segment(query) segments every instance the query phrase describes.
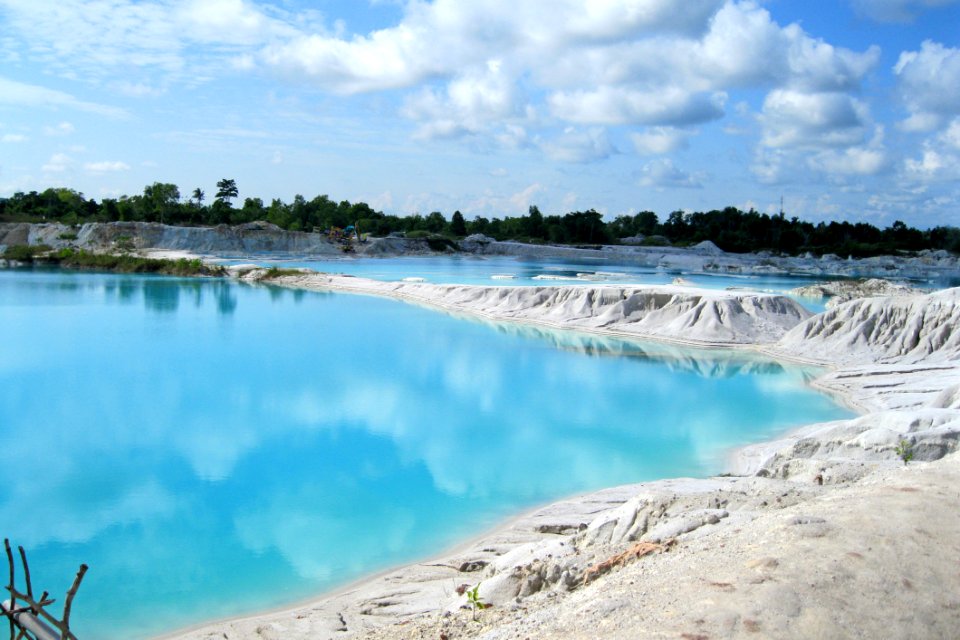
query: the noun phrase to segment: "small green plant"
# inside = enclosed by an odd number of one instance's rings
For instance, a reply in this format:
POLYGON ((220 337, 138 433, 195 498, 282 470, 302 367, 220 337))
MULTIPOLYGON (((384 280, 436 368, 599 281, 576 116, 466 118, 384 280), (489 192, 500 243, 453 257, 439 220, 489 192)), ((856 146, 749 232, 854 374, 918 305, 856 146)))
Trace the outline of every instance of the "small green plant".
POLYGON ((133 240, 130 236, 120 235, 115 239, 114 244, 115 249, 125 254, 128 253, 132 253, 135 249, 135 245, 133 240))
POLYGON ((72 232, 66 232, 58 235, 59 239, 72 241, 73 240, 77 240, 79 234, 72 232))
POLYGON ((480 584, 479 582, 473 589, 466 590, 467 601, 472 610, 473 616, 473 620, 477 621, 477 612, 480 610, 486 609, 489 605, 483 602, 478 592, 480 584))
POLYGON ((297 269, 280 268, 276 267, 270 267, 262 276, 262 280, 268 280, 286 276, 293 276, 302 275, 301 271, 297 269))
POLYGON ((895 451, 899 458, 903 461, 905 465, 914 457, 913 445, 907 439, 901 439, 895 449, 895 451))
POLYGON ((7 247, 4 252, 2 257, 7 260, 21 262, 29 263, 33 262, 36 257, 51 251, 51 246, 42 244, 40 245, 12 245, 7 247))

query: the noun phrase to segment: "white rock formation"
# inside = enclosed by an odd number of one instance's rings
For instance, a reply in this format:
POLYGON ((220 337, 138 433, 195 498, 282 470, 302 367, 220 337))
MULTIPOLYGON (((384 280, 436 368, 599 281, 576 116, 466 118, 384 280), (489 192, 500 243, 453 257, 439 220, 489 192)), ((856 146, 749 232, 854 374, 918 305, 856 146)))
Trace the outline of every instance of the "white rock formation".
POLYGON ((784 354, 838 364, 933 363, 960 360, 960 287, 930 294, 882 298, 870 298, 851 301, 813 317, 791 329, 779 342, 776 349, 784 354))
POLYGON ((916 288, 908 285, 895 283, 888 280, 877 278, 868 279, 840 280, 809 285, 792 289, 788 293, 802 297, 823 299, 828 297, 827 308, 832 308, 850 300, 867 297, 887 297, 909 295, 919 293, 916 288))
POLYGON ((348 291, 399 298, 491 319, 514 321, 563 328, 702 346, 718 346, 771 344, 811 314, 795 301, 786 296, 722 291, 665 285, 643 287, 593 286, 498 287, 412 283, 388 283, 358 278, 317 274, 277 279, 278 283, 291 286, 348 291))

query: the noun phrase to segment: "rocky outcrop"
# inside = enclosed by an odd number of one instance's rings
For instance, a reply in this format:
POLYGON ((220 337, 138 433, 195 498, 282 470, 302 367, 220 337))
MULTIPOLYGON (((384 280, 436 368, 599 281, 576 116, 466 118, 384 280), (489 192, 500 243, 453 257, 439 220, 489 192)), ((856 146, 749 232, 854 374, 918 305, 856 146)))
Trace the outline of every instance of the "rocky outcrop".
POLYGON ((186 251, 199 254, 214 255, 232 254, 241 255, 280 253, 295 253, 305 255, 339 255, 342 251, 320 234, 287 231, 268 223, 253 223, 235 226, 221 225, 214 227, 178 227, 153 223, 129 222, 119 222, 106 224, 92 223, 83 225, 78 234, 77 243, 84 248, 108 250, 116 246, 118 242, 129 242, 137 249, 157 249, 186 251))
POLYGON ((860 478, 879 464, 902 465, 901 454, 909 453, 911 460, 922 461, 937 460, 957 450, 960 443, 960 412, 947 408, 926 408, 907 411, 880 411, 859 418, 804 427, 780 440, 749 446, 739 450, 731 461, 730 470, 734 475, 747 475, 787 479, 808 483, 830 484, 846 482, 860 478))
POLYGON ((571 329, 701 346, 726 346, 774 343, 792 327, 812 315, 795 301, 785 296, 663 286, 634 287, 598 286, 496 287, 415 283, 390 283, 350 277, 313 274, 281 277, 275 281, 288 286, 338 290, 399 298, 494 320, 515 321, 543 326, 571 329))
POLYGON ((929 294, 883 298, 870 298, 851 301, 806 320, 786 333, 775 348, 783 354, 841 364, 929 363, 960 360, 960 287, 929 294))
POLYGON ((919 293, 916 288, 908 285, 896 283, 883 279, 871 278, 869 279, 843 280, 808 285, 790 290, 788 293, 796 296, 821 299, 828 298, 826 306, 829 309, 851 300, 868 297, 888 297, 909 295, 919 293))

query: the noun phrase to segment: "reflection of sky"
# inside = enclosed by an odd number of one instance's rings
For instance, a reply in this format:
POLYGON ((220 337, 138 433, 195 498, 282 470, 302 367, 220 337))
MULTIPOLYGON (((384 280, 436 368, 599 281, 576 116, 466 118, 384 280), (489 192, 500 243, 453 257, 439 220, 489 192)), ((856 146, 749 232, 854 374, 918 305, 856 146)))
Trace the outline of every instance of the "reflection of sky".
POLYGON ((667 476, 715 473, 723 450, 794 425, 839 417, 841 410, 803 387, 804 372, 736 354, 700 352, 514 326, 469 322, 390 300, 249 287, 220 281, 68 273, 0 271, 0 438, 0 530, 30 551, 37 585, 62 593, 80 561, 92 565, 76 605, 78 631, 88 637, 137 637, 195 621, 289 601, 435 550, 531 505, 602 486, 667 476))

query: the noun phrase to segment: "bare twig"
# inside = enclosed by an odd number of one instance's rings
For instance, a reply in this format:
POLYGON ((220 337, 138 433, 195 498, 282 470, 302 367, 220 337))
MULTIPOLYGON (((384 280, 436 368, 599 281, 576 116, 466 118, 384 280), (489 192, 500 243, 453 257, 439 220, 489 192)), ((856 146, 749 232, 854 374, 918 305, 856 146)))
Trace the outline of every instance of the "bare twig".
POLYGON ((55 638, 62 640, 77 640, 68 627, 73 601, 88 567, 85 563, 81 565, 73 582, 66 595, 62 620, 58 620, 45 609, 56 601, 49 598, 49 593, 45 590, 38 600, 34 598, 28 561, 23 547, 18 547, 20 557, 24 570, 26 585, 26 593, 18 592, 15 582, 15 563, 9 540, 5 540, 5 548, 9 565, 9 583, 5 588, 12 594, 8 606, 0 607, 2 614, 9 618, 11 640, 30 639, 34 637, 55 638), (17 606, 18 601, 23 602, 25 606, 17 606), (45 625, 50 624, 53 628, 45 625))
POLYGON ((26 588, 28 597, 32 599, 33 598, 32 585, 29 567, 24 549, 22 546, 18 546, 19 553, 24 571, 26 588))
POLYGON ((64 633, 72 636, 69 631, 69 620, 71 612, 73 599, 88 568, 87 564, 81 564, 74 581, 72 585, 66 594, 62 624, 64 633))
MULTIPOLYGON (((10 607, 11 611, 15 609, 16 605, 16 596, 13 590, 15 579, 15 567, 11 548, 9 540, 5 538, 4 543, 9 566, 9 589, 11 592, 10 607)), ((14 640, 16 628, 12 615, 9 615, 10 639, 14 640)))

